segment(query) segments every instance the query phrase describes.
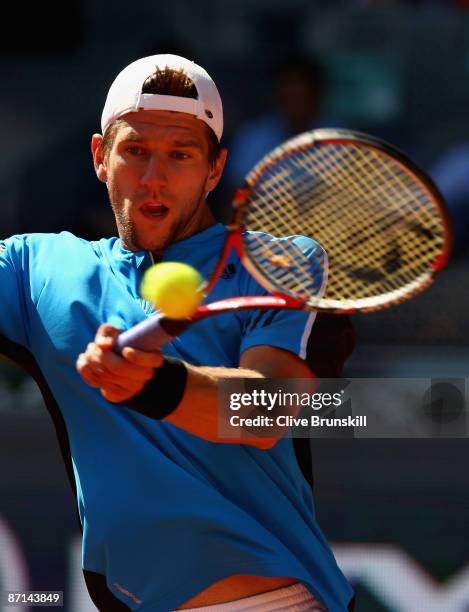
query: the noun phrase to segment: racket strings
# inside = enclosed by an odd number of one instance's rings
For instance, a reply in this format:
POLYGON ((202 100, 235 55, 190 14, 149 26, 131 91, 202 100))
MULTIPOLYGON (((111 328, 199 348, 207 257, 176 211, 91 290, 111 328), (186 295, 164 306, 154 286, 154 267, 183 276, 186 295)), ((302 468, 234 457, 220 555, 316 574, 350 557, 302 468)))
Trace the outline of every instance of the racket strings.
MULTIPOLYGON (((291 172, 298 166, 289 166, 287 163, 286 167, 276 168, 274 173, 265 176, 257 194, 259 218, 252 228, 250 223, 248 229, 258 231, 263 227, 268 239, 261 239, 259 234, 256 240, 249 240, 247 244, 247 250, 254 261, 262 268, 263 272, 281 288, 296 295, 309 296, 318 292, 323 283, 324 273, 321 267, 324 261, 324 254, 321 248, 319 255, 320 263, 316 254, 313 260, 295 247, 293 240, 282 240, 270 241, 270 234, 275 237, 305 235, 303 222, 297 223, 294 218, 290 218, 288 224, 285 221, 285 210, 292 210, 296 204, 301 198, 291 190, 292 180, 291 172)), ((300 187, 307 182, 296 181, 294 185, 300 187)))
MULTIPOLYGON (((445 239, 444 230, 431 193, 424 184, 394 159, 373 148, 347 143, 324 143, 288 152, 282 151, 278 160, 273 155, 266 167, 253 171, 253 187, 245 223, 246 229, 265 232, 274 236, 305 235, 315 239, 325 248, 329 261, 329 279, 323 300, 326 307, 328 299, 332 306, 337 300, 350 301, 351 308, 357 300, 370 300, 370 308, 381 299, 399 301, 400 296, 425 282, 433 271, 432 264, 441 252, 445 239)), ((312 266, 306 254, 288 252, 288 241, 284 241, 284 266, 279 259, 274 265, 268 265, 269 255, 260 244, 248 254, 266 276, 283 291, 313 295, 319 284, 308 281, 312 266)))

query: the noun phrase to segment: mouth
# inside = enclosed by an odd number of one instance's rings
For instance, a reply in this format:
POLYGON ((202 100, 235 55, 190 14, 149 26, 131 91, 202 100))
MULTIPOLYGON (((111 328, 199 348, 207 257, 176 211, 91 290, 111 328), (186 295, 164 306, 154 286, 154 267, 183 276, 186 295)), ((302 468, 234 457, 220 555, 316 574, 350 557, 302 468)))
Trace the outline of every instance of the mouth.
POLYGON ((169 208, 163 204, 161 204, 146 202, 139 207, 139 211, 145 218, 153 220, 162 220, 166 217, 169 212, 169 208))

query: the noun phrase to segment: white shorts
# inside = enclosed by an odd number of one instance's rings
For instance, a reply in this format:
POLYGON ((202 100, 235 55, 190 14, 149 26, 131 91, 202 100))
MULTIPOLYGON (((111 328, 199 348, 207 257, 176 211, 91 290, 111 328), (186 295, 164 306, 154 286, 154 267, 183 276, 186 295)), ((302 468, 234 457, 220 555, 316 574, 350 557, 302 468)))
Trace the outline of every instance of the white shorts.
POLYGON ((327 612, 325 606, 312 596, 305 586, 299 583, 296 583, 290 586, 225 603, 187 609, 182 612, 327 612))

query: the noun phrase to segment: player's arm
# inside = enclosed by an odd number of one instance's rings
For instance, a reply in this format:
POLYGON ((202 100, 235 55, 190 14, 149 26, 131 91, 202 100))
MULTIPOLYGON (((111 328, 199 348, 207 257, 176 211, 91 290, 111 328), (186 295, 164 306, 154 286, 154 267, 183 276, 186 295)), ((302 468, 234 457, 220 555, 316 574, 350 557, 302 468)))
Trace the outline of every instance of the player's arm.
POLYGON ((289 351, 267 345, 250 347, 240 356, 240 368, 198 367, 187 365, 188 375, 186 390, 176 410, 169 415, 166 420, 183 429, 198 436, 214 442, 226 442, 250 444, 262 448, 271 448, 278 438, 237 438, 222 439, 218 438, 218 397, 220 380, 230 378, 313 378, 313 374, 304 361, 289 351))
MULTIPOLYGON (((163 418, 190 433, 213 442, 238 443, 250 444, 262 448, 270 448, 276 442, 276 438, 237 438, 222 439, 218 438, 218 394, 220 380, 228 378, 313 378, 313 374, 304 361, 289 351, 266 345, 250 347, 242 353, 239 368, 208 367, 186 364, 175 366, 184 368, 184 388, 174 409, 163 418)), ((173 393, 181 382, 181 375, 170 367, 161 378, 162 369, 167 363, 160 352, 145 352, 126 347, 121 358, 112 351, 117 331, 107 324, 99 328, 95 341, 89 344, 85 353, 80 355, 77 362, 77 369, 85 381, 92 386, 99 388, 108 401, 135 407, 136 403, 144 414, 161 418, 158 408, 162 396, 167 393, 170 401, 174 402, 173 393)))

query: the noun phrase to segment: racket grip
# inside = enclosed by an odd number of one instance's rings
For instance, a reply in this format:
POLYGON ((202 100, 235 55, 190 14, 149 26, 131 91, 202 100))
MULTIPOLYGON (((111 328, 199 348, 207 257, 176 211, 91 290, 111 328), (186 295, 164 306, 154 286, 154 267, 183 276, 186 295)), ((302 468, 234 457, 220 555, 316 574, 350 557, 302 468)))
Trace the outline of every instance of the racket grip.
POLYGON ((118 354, 122 354, 122 349, 127 346, 146 351, 152 351, 158 349, 174 337, 164 329, 162 322, 165 318, 160 314, 156 314, 149 318, 142 321, 133 327, 118 336, 116 342, 114 349, 118 354))

